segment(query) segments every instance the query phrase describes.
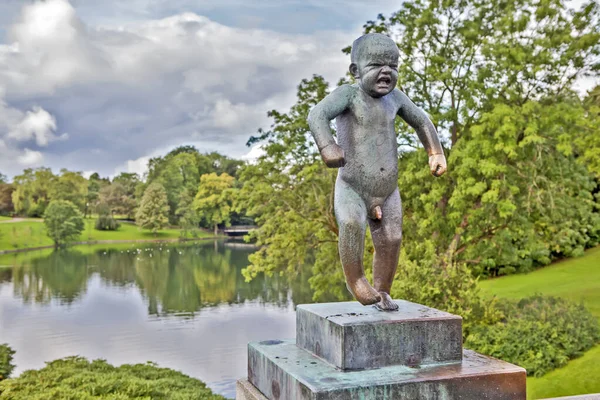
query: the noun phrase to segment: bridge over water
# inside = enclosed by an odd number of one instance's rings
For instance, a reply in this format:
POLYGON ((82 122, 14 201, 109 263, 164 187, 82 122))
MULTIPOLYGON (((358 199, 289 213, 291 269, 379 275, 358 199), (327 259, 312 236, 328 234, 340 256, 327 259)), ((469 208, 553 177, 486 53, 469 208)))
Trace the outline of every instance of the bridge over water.
POLYGON ((252 230, 256 229, 258 227, 254 225, 238 225, 236 226, 231 226, 224 229, 223 228, 223 233, 229 236, 235 237, 236 236, 243 236, 245 235, 252 230))

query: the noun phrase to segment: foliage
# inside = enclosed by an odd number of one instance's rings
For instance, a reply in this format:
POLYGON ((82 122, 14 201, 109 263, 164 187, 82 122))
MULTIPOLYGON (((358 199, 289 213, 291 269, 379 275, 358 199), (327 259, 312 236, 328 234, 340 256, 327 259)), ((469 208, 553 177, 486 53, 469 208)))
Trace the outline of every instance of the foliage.
POLYGON ((196 237, 198 233, 197 229, 200 221, 200 217, 193 207, 193 198, 187 189, 182 191, 178 200, 178 207, 175 214, 178 219, 181 230, 181 238, 186 238, 190 234, 194 237, 196 237))
POLYGON ((0 183, 0 215, 11 215, 14 211, 14 207, 12 199, 12 194, 15 189, 12 184, 4 183, 0 183))
POLYGON ((173 370, 159 367, 152 363, 131 365, 123 365, 119 367, 112 366, 103 360, 88 361, 80 357, 71 357, 50 362, 42 369, 26 371, 17 378, 7 380, 0 382, 0 399, 31 400, 70 399, 107 399, 115 400, 138 399, 187 399, 218 400, 224 398, 211 392, 204 383, 173 370))
POLYGON ((0 344, 0 381, 9 378, 11 374, 15 367, 16 366, 12 364, 13 356, 16 352, 10 348, 7 344, 0 344))
POLYGON ((168 225, 168 218, 169 208, 166 191, 162 185, 158 183, 153 183, 146 188, 138 210, 136 214, 136 224, 142 228, 151 230, 155 234, 168 225))
POLYGON ((347 292, 344 287, 337 251, 337 227, 333 211, 333 188, 336 172, 325 167, 316 148, 307 136, 309 129, 306 119, 310 109, 328 94, 328 85, 322 77, 315 76, 309 80, 302 80, 297 91, 298 102, 286 114, 273 110, 268 113, 274 122, 269 131, 259 130, 259 136, 250 139, 249 144, 261 142, 265 155, 259 158, 256 163, 245 165, 238 174, 242 185, 236 203, 236 209, 242 210, 256 221, 259 227, 249 234, 249 238, 255 240, 260 249, 250 257, 251 265, 243 272, 248 280, 263 272, 270 274, 284 272, 292 278, 307 264, 312 264, 313 274, 311 285, 315 291, 315 300, 332 293, 338 298, 345 298, 347 292))
POLYGON ((76 240, 81 234, 84 229, 84 222, 82 214, 74 204, 66 200, 54 200, 49 205, 44 214, 44 223, 46 227, 47 234, 53 241, 56 247, 66 244, 69 241, 76 240))
POLYGON ((98 217, 95 224, 95 229, 100 230, 110 231, 114 231, 118 229, 120 225, 113 217, 109 206, 104 203, 100 203, 96 208, 96 212, 98 213, 98 217))
POLYGON ((137 203, 135 196, 135 190, 132 192, 130 187, 116 180, 112 184, 106 185, 99 190, 98 202, 107 205, 111 212, 129 217, 133 216, 137 203))
POLYGON ((50 190, 56 178, 49 168, 39 168, 35 170, 31 169, 25 169, 22 174, 14 177, 13 182, 15 189, 12 194, 12 198, 16 214, 34 217, 41 217, 44 213, 50 201, 50 190))
POLYGON ((428 255, 426 255, 418 262, 412 261, 402 254, 391 294, 395 298, 400 298, 446 311, 461 316, 463 320, 463 335, 466 340, 473 327, 480 324, 492 324, 497 322, 504 316, 494 299, 486 299, 479 288, 477 280, 473 277, 469 269, 463 264, 449 265, 443 268, 439 267, 440 262, 436 259, 431 248, 428 255))
MULTIPOLYGON (((201 175, 212 173, 220 174, 225 173, 231 176, 235 176, 238 168, 242 162, 238 160, 234 160, 215 152, 202 155, 194 146, 180 146, 163 157, 157 157, 149 160, 146 186, 153 182, 159 182, 164 186, 167 192, 170 210, 169 215, 171 223, 177 223, 177 211, 181 194, 185 189, 193 197, 198 189, 201 175)), ((144 189, 144 184, 139 186, 144 189)))
MULTIPOLYGON (((399 85, 414 101, 429 113, 441 134, 447 139, 449 174, 435 181, 428 179, 424 152, 404 153, 400 162, 400 185, 405 207, 405 242, 409 258, 418 259, 421 244, 433 240, 437 253, 477 267, 477 273, 494 275, 528 270, 538 265, 544 265, 554 258, 575 255, 598 242, 599 222, 592 194, 595 184, 590 175, 579 165, 566 144, 576 137, 588 118, 580 101, 570 93, 574 80, 586 74, 596 74, 598 69, 596 57, 599 53, 598 4, 590 2, 577 11, 569 9, 560 1, 502 0, 489 2, 476 0, 471 2, 407 1, 390 17, 368 22, 364 30, 384 32, 398 39, 400 52, 399 85)), ((399 141, 403 148, 418 147, 416 136, 409 127, 401 123, 399 141)))
POLYGON ((62 168, 60 175, 53 180, 48 193, 51 200, 65 200, 70 202, 77 206, 78 209, 83 212, 86 208, 86 204, 88 192, 88 181, 82 176, 80 172, 72 172, 62 168))
POLYGON ((218 234, 218 224, 230 225, 230 221, 232 210, 232 205, 235 197, 236 191, 233 187, 235 178, 225 173, 218 175, 215 173, 209 173, 201 176, 198 190, 193 203, 194 208, 201 218, 201 219, 214 228, 214 233, 218 234))
POLYGON ((478 325, 472 329, 465 343, 466 347, 521 366, 526 368, 528 374, 539 377, 554 369, 565 365, 569 359, 577 357, 600 341, 600 330, 597 319, 582 305, 578 305, 563 299, 538 295, 515 302, 505 302, 500 305, 506 317, 503 321, 490 325, 478 325))

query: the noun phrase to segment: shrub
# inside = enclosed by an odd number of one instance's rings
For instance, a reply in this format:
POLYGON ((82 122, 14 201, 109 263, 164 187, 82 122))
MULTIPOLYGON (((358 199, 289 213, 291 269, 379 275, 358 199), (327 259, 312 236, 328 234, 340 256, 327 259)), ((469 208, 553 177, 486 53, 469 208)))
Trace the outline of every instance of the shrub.
POLYGON ((502 319, 503 315, 496 305, 496 299, 488 299, 483 296, 479 288, 477 279, 473 277, 468 267, 463 264, 457 264, 445 266, 433 256, 429 257, 425 255, 418 263, 407 259, 403 253, 391 292, 392 298, 403 299, 459 315, 463 318, 463 338, 468 335, 472 326, 476 324, 492 324, 502 319))
POLYGON ((89 400, 87 399, 125 400, 129 399, 226 400, 221 396, 214 394, 200 381, 173 370, 158 367, 152 363, 132 365, 112 366, 103 360, 88 361, 80 357, 71 357, 47 363, 44 369, 25 371, 17 378, 0 381, 0 399, 27 400, 68 399, 89 400))
POLYGON ((96 220, 95 227, 96 230, 113 231, 117 230, 121 226, 112 216, 110 208, 105 203, 99 205, 96 209, 99 215, 98 219, 96 220))
POLYGON ((12 363, 14 352, 7 344, 0 344, 0 381, 9 377, 15 367, 12 363))
POLYGON ((479 352, 525 367, 529 375, 538 377, 556 368, 563 366, 571 359, 579 356, 600 341, 600 330, 596 319, 583 305, 573 303, 563 299, 538 295, 517 301, 508 301, 500 306, 506 318, 495 324, 475 326, 471 331, 464 345, 479 352))

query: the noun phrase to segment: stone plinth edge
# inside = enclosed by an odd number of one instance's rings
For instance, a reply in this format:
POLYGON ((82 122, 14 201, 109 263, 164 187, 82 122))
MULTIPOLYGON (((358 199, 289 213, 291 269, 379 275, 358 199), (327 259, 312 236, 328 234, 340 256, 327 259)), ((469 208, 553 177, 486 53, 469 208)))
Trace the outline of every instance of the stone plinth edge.
POLYGON ((236 400, 268 400, 263 394, 258 391, 247 379, 237 380, 236 387, 236 400))

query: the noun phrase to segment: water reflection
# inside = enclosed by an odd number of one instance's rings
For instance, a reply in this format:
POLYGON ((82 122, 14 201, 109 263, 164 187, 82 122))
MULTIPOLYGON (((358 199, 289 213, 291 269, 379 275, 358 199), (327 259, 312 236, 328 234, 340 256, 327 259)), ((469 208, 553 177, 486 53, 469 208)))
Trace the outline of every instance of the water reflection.
POLYGON ((234 381, 246 374, 246 344, 250 341, 294 336, 295 304, 311 302, 312 293, 307 282, 308 274, 301 274, 291 281, 277 277, 270 279, 259 277, 247 284, 241 273, 254 249, 240 244, 223 242, 178 245, 133 245, 82 247, 59 251, 42 251, 0 257, 0 343, 8 342, 17 350, 16 361, 19 373, 25 369, 42 367, 44 361, 76 354, 91 358, 103 358, 114 364, 154 361, 201 379, 225 396, 234 397, 234 381))

